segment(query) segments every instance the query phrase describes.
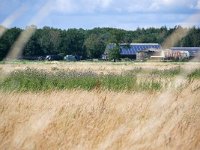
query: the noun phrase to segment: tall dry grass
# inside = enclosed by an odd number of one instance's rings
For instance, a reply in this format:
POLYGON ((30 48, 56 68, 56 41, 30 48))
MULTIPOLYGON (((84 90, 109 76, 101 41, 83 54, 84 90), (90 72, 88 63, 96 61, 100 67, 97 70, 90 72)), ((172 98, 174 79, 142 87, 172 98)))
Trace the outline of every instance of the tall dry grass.
POLYGON ((17 93, 13 92, 7 93, 0 92, 0 149, 100 149, 169 149, 196 150, 200 149, 200 82, 197 80, 179 89, 160 92, 151 92, 129 93, 121 92, 119 93, 107 91, 83 91, 79 90, 69 91, 59 91, 32 93, 17 93))
MULTIPOLYGON (((165 90, 159 91, 121 92, 114 92, 98 89, 89 91, 75 90, 36 92, 25 92, 21 93, 13 92, 0 92, 0 149, 153 149, 180 149, 187 150, 200 149, 200 83, 199 79, 194 78, 189 82, 182 86, 175 89, 170 87, 165 90)), ((110 63, 67 63, 61 62, 41 63, 24 64, 13 63, 0 65, 0 77, 2 78, 14 70, 29 68, 55 72, 56 71, 69 71, 73 70, 80 71, 90 70, 96 73, 121 73, 125 71, 133 71, 138 68, 147 69, 151 70, 156 69, 161 70, 178 67, 184 65, 177 63, 158 63, 154 65, 153 63, 118 63, 114 64, 110 63)), ((188 63, 187 66, 198 67, 199 63, 192 63, 192 65, 188 63)), ((155 74, 160 72, 155 70, 155 74)))

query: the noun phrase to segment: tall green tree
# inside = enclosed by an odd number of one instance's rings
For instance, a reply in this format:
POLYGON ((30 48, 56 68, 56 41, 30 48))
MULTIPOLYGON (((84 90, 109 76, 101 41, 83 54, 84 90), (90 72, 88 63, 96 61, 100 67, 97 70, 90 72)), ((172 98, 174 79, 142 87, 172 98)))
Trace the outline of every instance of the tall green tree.
POLYGON ((63 31, 63 33, 61 35, 61 41, 60 48, 62 52, 66 54, 79 55, 84 56, 86 55, 86 51, 84 46, 85 36, 85 31, 82 29, 68 29, 67 31, 63 31))
POLYGON ((85 41, 84 46, 85 44, 86 50, 88 57, 93 58, 100 58, 103 53, 104 53, 106 45, 106 41, 105 43, 103 36, 100 36, 96 34, 91 34, 85 41))
POLYGON ((115 61, 120 59, 120 46, 121 45, 117 44, 113 47, 109 49, 111 50, 108 51, 108 54, 109 60, 114 60, 115 63, 115 61))
POLYGON ((16 41, 22 30, 19 28, 10 28, 12 29, 8 29, 0 39, 0 60, 3 60, 6 56, 14 43, 16 41))

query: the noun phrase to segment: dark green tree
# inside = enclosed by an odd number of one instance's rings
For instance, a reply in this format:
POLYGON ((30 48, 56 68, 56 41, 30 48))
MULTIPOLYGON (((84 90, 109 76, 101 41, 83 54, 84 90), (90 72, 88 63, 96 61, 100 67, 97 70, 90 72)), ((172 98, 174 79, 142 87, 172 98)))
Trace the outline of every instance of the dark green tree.
POLYGON ((104 36, 100 36, 96 34, 91 34, 85 41, 84 46, 85 44, 86 50, 88 57, 93 58, 100 58, 102 54, 103 54, 105 50, 106 44, 103 37, 104 36))
POLYGON ((114 60, 114 63, 115 61, 120 59, 120 48, 119 44, 116 44, 113 48, 109 49, 108 54, 109 60, 114 60))
POLYGON ((0 60, 3 60, 6 56, 14 43, 16 41, 22 30, 19 28, 12 28, 10 29, 9 29, 4 33, 0 39, 0 60))
POLYGON ((76 55, 80 55, 84 57, 86 55, 86 51, 84 46, 85 36, 85 31, 82 29, 68 29, 67 31, 65 30, 61 33, 61 37, 60 50, 62 53, 76 55))

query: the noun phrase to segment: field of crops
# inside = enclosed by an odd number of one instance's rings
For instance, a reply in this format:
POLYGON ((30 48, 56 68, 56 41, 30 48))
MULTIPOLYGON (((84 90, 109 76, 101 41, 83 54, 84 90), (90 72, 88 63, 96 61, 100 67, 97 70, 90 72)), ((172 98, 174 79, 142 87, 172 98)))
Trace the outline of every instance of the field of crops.
POLYGON ((200 150, 200 63, 195 62, 186 64, 182 63, 133 63, 125 62, 121 63, 93 62, 77 62, 73 63, 59 62, 15 62, 11 63, 0 63, 0 70, 0 149, 100 149, 181 149, 185 150, 192 149, 200 150))

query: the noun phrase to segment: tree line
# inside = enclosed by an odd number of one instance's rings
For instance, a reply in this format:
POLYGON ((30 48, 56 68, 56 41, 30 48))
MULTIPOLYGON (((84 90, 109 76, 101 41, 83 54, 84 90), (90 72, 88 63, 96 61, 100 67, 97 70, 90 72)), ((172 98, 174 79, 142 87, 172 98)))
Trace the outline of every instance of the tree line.
MULTIPOLYGON (((46 26, 42 28, 38 28, 38 30, 36 26, 30 26, 36 28, 36 30, 28 42, 25 46, 23 50, 23 56, 43 56, 51 54, 68 55, 78 55, 84 58, 100 58, 104 51, 108 43, 157 43, 162 44, 168 36, 174 32, 178 28, 187 29, 180 26, 176 26, 173 28, 162 27, 158 28, 151 27, 146 29, 142 28, 138 28, 133 31, 129 31, 121 29, 111 28, 96 28, 88 30, 71 28, 71 29, 63 30, 46 26)), ((0 38, 0 60, 2 60, 8 53, 12 46, 24 29, 14 27, 5 30, 7 30, 0 38)), ((192 27, 189 32, 187 36, 177 42, 175 46, 187 46, 196 47, 200 46, 200 27, 192 27)), ((6 27, 0 26, 0 30, 6 27)))

